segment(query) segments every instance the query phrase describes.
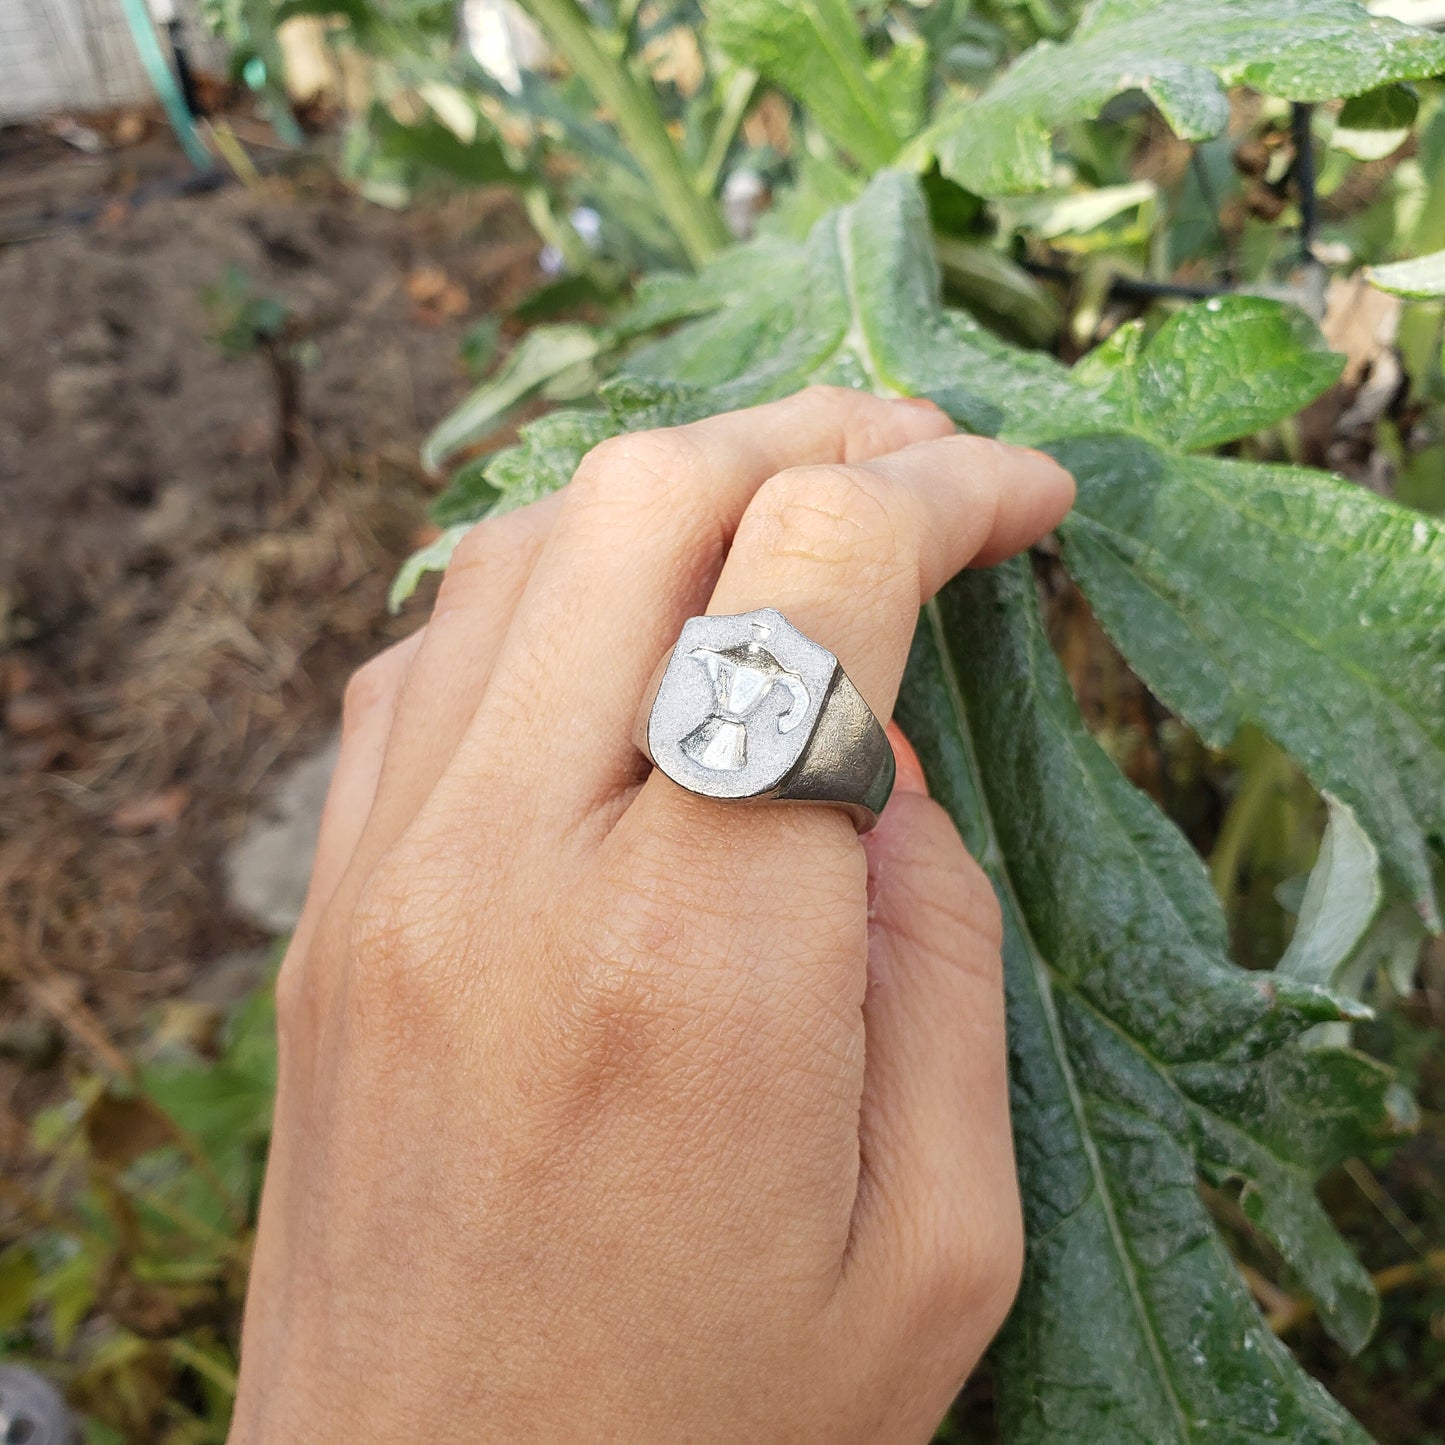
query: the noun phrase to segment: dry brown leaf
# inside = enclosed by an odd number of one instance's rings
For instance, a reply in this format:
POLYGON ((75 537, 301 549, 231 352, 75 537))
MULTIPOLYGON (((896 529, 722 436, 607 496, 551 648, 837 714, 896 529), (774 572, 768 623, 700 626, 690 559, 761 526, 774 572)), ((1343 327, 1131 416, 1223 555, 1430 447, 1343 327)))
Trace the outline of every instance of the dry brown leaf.
POLYGON ((85 1111, 83 1123, 87 1142, 92 1153, 99 1162, 123 1169, 142 1155, 175 1141, 175 1127, 164 1113, 143 1096, 124 1097, 105 1089, 100 1093, 85 1111))
POLYGON ((67 713, 61 702, 55 698, 36 692, 23 692, 8 699, 4 708, 4 724, 6 731, 17 737, 32 737, 55 731, 63 725, 67 713))
POLYGON ((404 282, 404 288, 408 296, 417 303, 424 304, 433 300, 449 286, 450 280, 443 268, 433 263, 414 268, 407 276, 404 282))
POLYGON ((111 128, 111 141, 114 146, 123 147, 136 144, 144 138, 147 132, 147 121, 145 115, 137 110, 122 111, 116 118, 111 128))
POLYGON ((108 822, 112 831, 129 835, 175 826, 190 802, 190 790, 181 784, 123 802, 111 812, 108 822))
POLYGON ((1330 281, 1326 302, 1326 310, 1321 329, 1330 348, 1348 357, 1342 382, 1347 385, 1358 385, 1380 356, 1394 346, 1403 304, 1401 300, 1370 285, 1361 272, 1349 277, 1337 276, 1330 281))

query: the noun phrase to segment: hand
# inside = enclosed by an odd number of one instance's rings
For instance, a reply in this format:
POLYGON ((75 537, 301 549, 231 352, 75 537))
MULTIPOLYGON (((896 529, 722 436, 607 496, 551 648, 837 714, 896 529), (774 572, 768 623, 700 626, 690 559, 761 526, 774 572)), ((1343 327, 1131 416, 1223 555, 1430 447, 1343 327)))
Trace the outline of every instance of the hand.
POLYGON ((784 401, 597 447, 564 492, 476 527, 460 544, 427 627, 361 670, 347 695, 342 756, 328 803, 308 903, 278 980, 281 1082, 251 1283, 233 1441, 926 1441, 1012 1303, 1023 1252, 1007 1110, 999 913, 989 885, 937 804, 904 786, 862 840, 840 808, 723 804, 689 794, 649 769, 628 739, 648 679, 689 615, 773 606, 834 653, 880 718, 890 715, 920 604, 962 566, 998 561, 1046 533, 1072 502, 1072 480, 1045 456, 962 435, 932 406, 819 388, 784 401))

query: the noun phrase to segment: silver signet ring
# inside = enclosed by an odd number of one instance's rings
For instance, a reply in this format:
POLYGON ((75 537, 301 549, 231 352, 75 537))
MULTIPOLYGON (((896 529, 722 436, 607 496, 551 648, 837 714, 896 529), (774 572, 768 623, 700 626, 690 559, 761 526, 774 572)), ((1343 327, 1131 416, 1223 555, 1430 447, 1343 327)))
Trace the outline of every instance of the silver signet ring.
POLYGON ((693 617, 684 624, 677 644, 659 665, 642 702, 635 731, 636 745, 660 771, 689 792, 720 800, 812 802, 843 807, 861 832, 873 827, 893 787, 895 756, 881 724, 830 651, 803 635, 777 609, 765 608, 737 615, 693 617))

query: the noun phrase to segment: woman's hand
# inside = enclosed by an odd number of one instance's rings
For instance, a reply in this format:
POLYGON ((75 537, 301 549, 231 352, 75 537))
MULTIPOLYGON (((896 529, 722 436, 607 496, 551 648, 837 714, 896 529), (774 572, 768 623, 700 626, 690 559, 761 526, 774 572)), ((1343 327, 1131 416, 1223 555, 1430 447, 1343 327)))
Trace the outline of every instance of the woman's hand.
POLYGON ((785 401, 599 446, 564 493, 480 525, 461 542, 427 628, 365 667, 353 681, 309 899, 278 982, 281 1064, 275 1130, 249 1295, 234 1441, 925 1441, 1010 1306, 1021 1265, 1020 1220, 1008 1122, 998 908, 944 811, 905 782, 861 841, 844 811, 827 806, 722 804, 687 793, 647 767, 629 739, 651 673, 689 615, 774 606, 837 657, 879 717, 890 715, 920 603, 963 566, 1001 560, 1053 528, 1072 501, 1072 481, 1045 456, 959 435, 935 407, 817 388, 785 401))

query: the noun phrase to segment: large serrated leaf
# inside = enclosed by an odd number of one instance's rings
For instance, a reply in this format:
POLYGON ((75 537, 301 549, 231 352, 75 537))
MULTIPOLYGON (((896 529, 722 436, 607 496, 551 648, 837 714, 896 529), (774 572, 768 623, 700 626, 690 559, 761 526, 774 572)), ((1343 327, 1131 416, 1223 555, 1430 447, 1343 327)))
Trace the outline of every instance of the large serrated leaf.
POLYGON ((944 173, 976 193, 989 197, 1045 188, 1053 177, 1052 134, 1067 124, 1097 116, 1111 98, 1129 89, 1145 92, 1181 138, 1202 139, 1221 132, 1229 116, 1225 86, 1244 85, 1286 99, 1314 101, 1361 94, 1394 81, 1428 77, 1445 69, 1445 37, 1370 14, 1354 0, 1213 0, 1096 0, 1065 43, 1042 42, 1024 55, 982 97, 946 107, 913 149, 936 156, 944 173))
POLYGON ((1355 1053, 1300 1050, 1292 1041, 1315 1019, 1337 1012, 1326 995, 1274 975, 1250 974, 1225 961, 1222 918, 1198 859, 1155 807, 1125 781, 1088 734, 1044 635, 1025 564, 962 577, 924 612, 898 711, 939 797, 994 880, 1004 907, 1014 1122, 1029 1238, 1024 1288, 995 1354, 1004 1438, 1012 1442, 1340 1442, 1366 1438, 1265 1328, 1197 1193, 1195 1175, 1243 1180, 1245 1208, 1289 1257, 1341 1339, 1358 1346, 1373 1321, 1373 1290, 1314 1198, 1311 1183, 1320 1167, 1397 1127, 1382 1069, 1355 1053))
POLYGON ((1079 502, 1064 528, 1066 562, 1104 626, 1150 688, 1212 743, 1228 742, 1242 722, 1254 721, 1296 758, 1312 780, 1349 804, 1427 921, 1438 926, 1430 853, 1445 835, 1445 526, 1318 472, 1167 453, 1139 439, 1101 437, 1056 443, 1050 448, 1080 481, 1079 502))

